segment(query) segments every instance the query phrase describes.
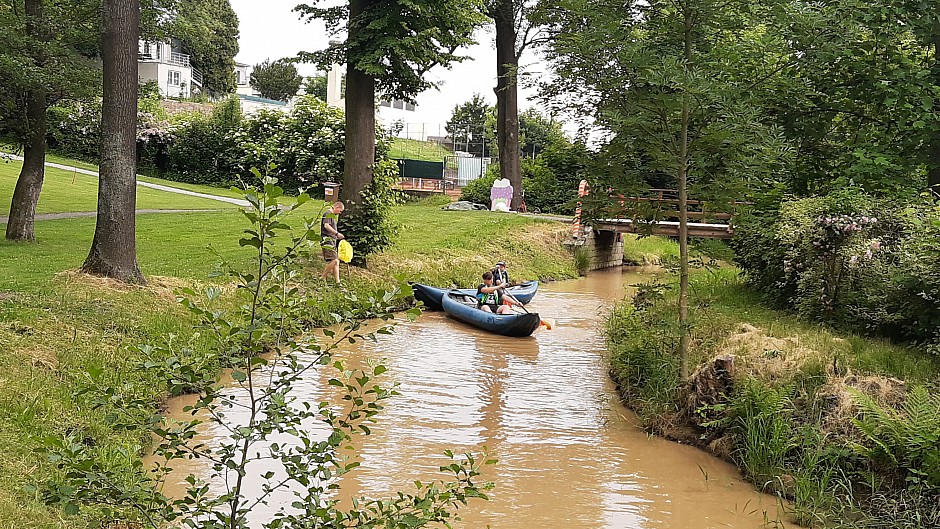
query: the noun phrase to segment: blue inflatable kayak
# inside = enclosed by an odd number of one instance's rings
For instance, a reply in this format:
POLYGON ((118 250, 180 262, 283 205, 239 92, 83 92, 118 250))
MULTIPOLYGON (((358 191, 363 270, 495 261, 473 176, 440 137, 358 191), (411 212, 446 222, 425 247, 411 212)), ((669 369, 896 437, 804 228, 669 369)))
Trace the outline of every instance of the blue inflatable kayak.
POLYGON ((474 295, 469 295, 461 290, 453 290, 444 294, 442 301, 444 311, 450 316, 463 322, 481 329, 505 336, 516 337, 530 336, 541 324, 540 316, 536 313, 522 313, 500 314, 485 311, 477 308, 477 302, 474 295))
MULTIPOLYGON (((416 283, 412 285, 415 299, 422 302, 428 310, 443 310, 442 302, 444 295, 451 289, 444 289, 416 283)), ((522 304, 527 304, 533 299, 537 292, 539 283, 538 281, 530 281, 505 289, 522 304)), ((462 293, 471 296, 475 296, 477 290, 473 289, 456 289, 462 293)))

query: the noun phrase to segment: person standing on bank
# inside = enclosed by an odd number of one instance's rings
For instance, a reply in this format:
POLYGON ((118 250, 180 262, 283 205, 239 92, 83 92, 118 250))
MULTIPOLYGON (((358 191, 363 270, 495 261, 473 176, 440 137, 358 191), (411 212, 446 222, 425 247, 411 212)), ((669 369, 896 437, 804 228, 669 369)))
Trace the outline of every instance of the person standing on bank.
POLYGON ((321 237, 322 253, 326 264, 320 278, 326 279, 332 276, 336 283, 340 284, 340 274, 339 259, 337 251, 338 241, 346 237, 338 231, 337 226, 338 217, 345 209, 343 202, 336 201, 324 214, 321 221, 321 237))
POLYGON ((500 261, 496 263, 496 266, 491 272, 493 275, 494 284, 498 286, 510 286, 510 280, 508 275, 507 266, 504 261, 500 261))

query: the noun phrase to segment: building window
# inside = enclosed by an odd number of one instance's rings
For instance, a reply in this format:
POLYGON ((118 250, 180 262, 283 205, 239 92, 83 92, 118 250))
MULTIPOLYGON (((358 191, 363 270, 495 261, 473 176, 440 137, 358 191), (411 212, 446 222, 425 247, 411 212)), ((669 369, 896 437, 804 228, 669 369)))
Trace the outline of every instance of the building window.
POLYGON ((180 86, 181 80, 181 72, 179 71, 170 70, 168 73, 168 86, 180 86))
POLYGON ((381 100, 380 102, 380 106, 383 107, 391 107, 391 103, 389 101, 385 100, 381 100))
POLYGON ((393 105, 392 103, 393 108, 398 109, 403 109, 404 107, 404 101, 400 100, 393 100, 393 105))
POLYGON ((405 106, 405 110, 408 111, 414 111, 416 110, 416 106, 414 104, 410 103, 406 103, 405 106))

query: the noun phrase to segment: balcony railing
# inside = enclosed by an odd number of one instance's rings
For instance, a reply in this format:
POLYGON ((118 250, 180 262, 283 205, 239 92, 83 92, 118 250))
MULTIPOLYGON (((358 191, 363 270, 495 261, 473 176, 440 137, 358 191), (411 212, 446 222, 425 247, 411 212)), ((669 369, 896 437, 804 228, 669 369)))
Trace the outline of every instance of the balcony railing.
POLYGON ((201 88, 203 85, 203 75, 201 71, 196 68, 191 68, 191 74, 192 82, 193 86, 201 88))
POLYGON ((169 46, 158 46, 154 44, 141 42, 138 49, 140 61, 151 62, 157 62, 185 68, 190 66, 190 56, 186 54, 171 52, 167 53, 169 46))
POLYGON ((171 52, 169 57, 164 62, 168 64, 183 67, 190 67, 190 56, 186 54, 183 54, 175 52, 171 52))

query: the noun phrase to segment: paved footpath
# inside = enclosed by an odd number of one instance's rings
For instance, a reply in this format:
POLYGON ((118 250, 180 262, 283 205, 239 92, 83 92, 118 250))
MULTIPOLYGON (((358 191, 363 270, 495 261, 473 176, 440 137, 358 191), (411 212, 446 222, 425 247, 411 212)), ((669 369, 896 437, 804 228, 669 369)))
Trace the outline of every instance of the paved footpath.
MULTIPOLYGON (((97 212, 92 211, 90 212, 64 212, 58 213, 36 214, 34 219, 35 221, 79 218, 90 217, 95 217, 97 212)), ((206 209, 146 209, 137 209, 135 215, 150 214, 167 214, 190 213, 197 213, 218 212, 224 210, 206 209)), ((6 224, 9 218, 5 216, 0 216, 0 224, 6 224)))
MULTIPOLYGON (((191 191, 159 184, 151 183, 138 180, 136 185, 140 186, 178 194, 191 196, 228 203, 243 207, 249 207, 250 205, 246 200, 191 191)), ((46 162, 45 166, 92 176, 99 177, 99 173, 91 170, 50 162, 46 162)), ((0 152, 0 158, 5 158, 20 161, 24 159, 20 156, 0 152)), ((180 212, 184 210, 164 210, 170 212, 180 212)), ((152 212, 149 210, 138 210, 138 214, 142 211, 152 212)), ((41 220, 38 214, 36 219, 41 220)))

